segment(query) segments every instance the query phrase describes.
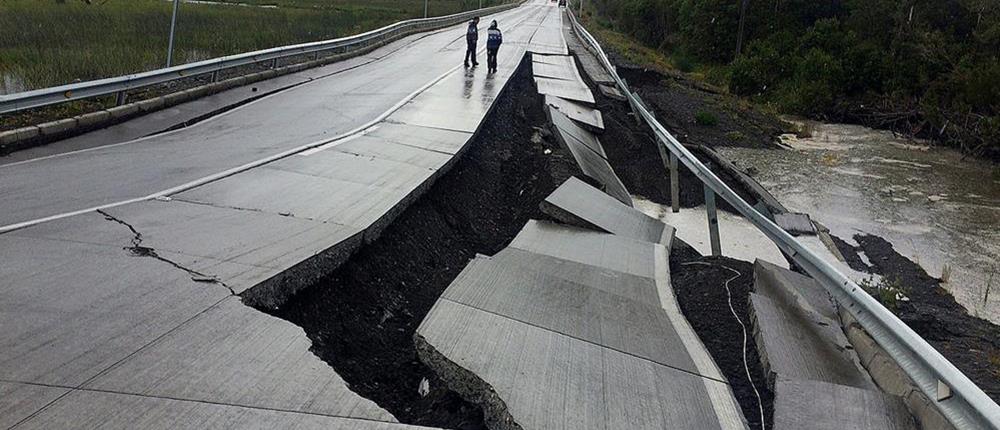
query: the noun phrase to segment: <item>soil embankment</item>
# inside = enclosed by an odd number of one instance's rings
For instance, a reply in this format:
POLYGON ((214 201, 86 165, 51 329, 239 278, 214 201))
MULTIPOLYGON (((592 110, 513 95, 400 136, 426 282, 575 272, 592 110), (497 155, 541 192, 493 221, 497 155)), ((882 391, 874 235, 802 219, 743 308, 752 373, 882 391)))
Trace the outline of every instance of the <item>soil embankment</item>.
POLYGON ((555 141, 543 138, 536 128, 548 127, 531 75, 530 61, 526 61, 514 75, 460 160, 383 232, 379 239, 364 247, 330 276, 297 294, 277 310, 260 309, 301 326, 313 343, 313 351, 340 374, 352 389, 382 406, 403 423, 458 429, 484 429, 482 410, 450 391, 416 356, 413 333, 443 291, 476 254, 491 255, 504 248, 529 219, 546 219, 538 203, 579 169, 555 141), (425 377, 429 382, 430 392, 423 396, 417 390, 425 377))
MULTIPOLYGON (((995 400, 1000 400, 1000 328, 985 320, 971 316, 940 284, 939 280, 928 275, 919 264, 895 251, 890 243, 878 236, 862 235, 854 238, 860 245, 857 249, 839 239, 838 246, 853 269, 882 276, 891 280, 898 279, 908 290, 909 301, 898 304, 897 315, 956 365, 995 400), (864 263, 858 254, 859 250, 871 260, 871 266, 864 263)), ((715 93, 677 76, 666 76, 628 64, 620 64, 619 72, 652 109, 660 121, 685 145, 703 145, 711 148, 729 146, 782 150, 773 143, 779 134, 790 131, 779 119, 741 105, 735 98, 715 93), (695 117, 699 112, 710 112, 719 120, 713 125, 700 124, 695 117)), ((601 103, 619 104, 618 109, 602 106, 609 128, 605 146, 613 165, 630 191, 661 204, 668 204, 667 179, 650 135, 646 129, 637 125, 626 103, 602 99, 601 103), (625 145, 614 145, 615 139, 621 140, 625 145)), ((739 352, 734 345, 716 344, 710 320, 703 326, 697 321, 706 317, 704 308, 710 305, 690 301, 712 299, 690 294, 682 279, 717 292, 725 278, 713 279, 711 275, 689 276, 690 268, 677 267, 673 274, 682 308, 728 377, 726 357, 739 352)), ((685 169, 681 169, 681 207, 692 207, 703 203, 702 189, 698 181, 685 169)), ((713 168, 720 178, 742 195, 749 193, 728 174, 713 168)), ((741 278, 730 283, 735 295, 740 294, 741 278)), ((734 388, 748 418, 750 413, 734 382, 734 388)), ((672 271, 680 257, 672 256, 672 271)), ((621 60, 611 53, 612 61, 621 60)), ((674 249, 677 256, 687 255, 674 249)), ((723 203, 720 208, 732 211, 723 203)), ((754 198, 743 197, 753 204, 754 198)), ((728 260, 737 265, 742 262, 728 260)))

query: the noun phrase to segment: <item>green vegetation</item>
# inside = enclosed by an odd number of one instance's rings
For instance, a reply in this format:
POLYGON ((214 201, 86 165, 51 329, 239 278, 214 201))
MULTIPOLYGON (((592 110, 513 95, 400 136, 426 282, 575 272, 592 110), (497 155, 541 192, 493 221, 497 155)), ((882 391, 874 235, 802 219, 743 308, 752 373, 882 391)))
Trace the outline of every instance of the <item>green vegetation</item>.
MULTIPOLYGON (((0 5, 0 94, 143 71, 164 67, 172 4, 163 0, 95 0, 88 4, 81 0, 1 0, 0 5)), ((321 40, 355 34, 405 19, 423 16, 424 0, 224 0, 237 3, 277 5, 269 8, 184 3, 180 5, 174 55, 176 64, 290 44, 321 40)), ((431 0, 428 7, 431 15, 451 14, 478 7, 478 0, 431 0)), ((486 0, 483 5, 499 4, 500 0, 486 0)))
POLYGON ((888 309, 894 313, 898 312, 900 302, 908 300, 907 296, 908 292, 897 277, 890 281, 884 278, 877 282, 872 278, 865 278, 858 285, 865 291, 888 309))
POLYGON ((747 1, 742 52, 737 56, 741 0, 588 0, 588 25, 623 33, 666 56, 676 70, 690 70, 735 94, 774 107, 777 111, 830 120, 856 122, 934 139, 971 153, 1000 159, 1000 11, 994 0, 837 0, 831 1, 791 0, 747 1))
POLYGON ((695 122, 700 125, 705 126, 714 126, 718 124, 719 120, 717 116, 710 112, 706 111, 699 111, 695 113, 695 122))

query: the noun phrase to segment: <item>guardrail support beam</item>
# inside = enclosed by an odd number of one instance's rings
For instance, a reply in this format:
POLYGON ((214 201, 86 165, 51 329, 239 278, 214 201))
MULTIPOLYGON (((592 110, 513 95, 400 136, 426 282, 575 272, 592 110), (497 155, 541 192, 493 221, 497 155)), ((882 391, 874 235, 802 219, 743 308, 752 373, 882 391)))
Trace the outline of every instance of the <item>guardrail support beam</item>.
POLYGON ((121 106, 125 104, 127 100, 127 92, 125 91, 118 91, 116 95, 116 106, 121 106))
POLYGON ((712 256, 718 257, 722 255, 721 250, 720 236, 718 226, 718 218, 716 201, 714 192, 708 185, 704 185, 704 191, 705 203, 708 221, 708 225, 710 241, 712 256))
POLYGON ((679 205, 679 181, 678 158, 672 151, 669 156, 670 185, 671 207, 673 213, 678 213, 680 208, 679 205))
POLYGON ((217 70, 211 73, 211 82, 214 83, 218 81, 219 77, 219 71, 217 70))

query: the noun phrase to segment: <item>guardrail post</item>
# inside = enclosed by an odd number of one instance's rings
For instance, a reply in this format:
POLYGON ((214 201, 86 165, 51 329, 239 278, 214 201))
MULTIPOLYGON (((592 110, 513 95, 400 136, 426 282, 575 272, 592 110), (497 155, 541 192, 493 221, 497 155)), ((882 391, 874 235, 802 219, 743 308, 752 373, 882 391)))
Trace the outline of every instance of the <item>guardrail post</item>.
POLYGON ((678 158, 672 151, 669 156, 670 183, 671 207, 673 213, 679 213, 679 181, 678 158))
POLYGON ((125 91, 118 91, 116 97, 116 106, 121 106, 125 104, 127 100, 127 92, 125 91))
POLYGON ((704 193, 707 216, 712 256, 721 256, 721 250, 720 237, 718 227, 718 221, 716 201, 714 192, 708 185, 704 185, 704 193))
POLYGON ((277 68, 277 63, 278 59, 276 58, 275 58, 271 60, 270 64, 270 68, 273 69, 277 68))
POLYGON ((214 83, 218 81, 219 77, 219 71, 217 70, 211 73, 211 82, 214 83))

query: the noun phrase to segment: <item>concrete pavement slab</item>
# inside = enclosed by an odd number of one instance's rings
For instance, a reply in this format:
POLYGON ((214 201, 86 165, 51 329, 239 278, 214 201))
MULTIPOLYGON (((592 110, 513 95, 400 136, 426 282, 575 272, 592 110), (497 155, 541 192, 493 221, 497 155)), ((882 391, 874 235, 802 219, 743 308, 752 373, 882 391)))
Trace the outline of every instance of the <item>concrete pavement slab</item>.
POLYGON ((73 428, 78 429, 176 429, 180 428, 199 429, 273 429, 398 430, 424 428, 413 426, 368 420, 253 408, 206 402, 200 402, 93 391, 75 391, 17 428, 32 429, 73 428))
POLYGON ((545 64, 557 66, 561 68, 568 68, 574 66, 575 62, 571 56, 567 55, 556 55, 536 54, 532 54, 532 62, 535 64, 545 64))
POLYGON ((64 388, 8 382, 0 382, 0 428, 10 428, 21 421, 30 416, 61 396, 69 392, 69 388, 64 388))
POLYGON ((780 380, 810 380, 868 389, 876 389, 837 323, 816 314, 804 314, 790 308, 786 305, 755 293, 750 293, 750 308, 754 336, 764 369, 772 386, 780 380))
POLYGON ((543 272, 550 276, 576 283, 581 284, 648 305, 659 305, 659 295, 654 280, 647 277, 638 276, 604 268, 508 247, 502 250, 490 258, 495 261, 512 266, 521 267, 528 271, 543 272))
MULTIPOLYGON (((572 155, 584 174, 601 184, 604 191, 624 204, 631 206, 632 202, 631 196, 606 159, 600 155, 604 151, 596 152, 584 141, 579 139, 564 127, 554 126, 554 133, 559 141, 572 155)), ((562 118, 568 122, 572 122, 558 111, 550 106, 548 110, 549 117, 553 119, 553 125, 560 121, 556 118, 562 118)), ((601 146, 596 137, 591 136, 593 141, 592 145, 601 146)), ((589 132, 583 131, 588 136, 589 132)))
POLYGON ((471 137, 471 133, 445 130, 428 127, 413 126, 405 124, 384 123, 378 124, 378 129, 366 134, 370 137, 383 140, 390 143, 400 144, 447 154, 459 154, 471 137))
POLYGON ((231 297, 208 310, 87 384, 84 388, 88 388, 135 394, 329 415, 364 418, 385 421, 394 421, 393 417, 370 401, 352 392, 332 368, 309 351, 311 343, 300 328, 289 322, 262 313, 241 303, 239 298, 231 297))
MULTIPOLYGON (((239 175, 176 195, 178 199, 224 207, 237 207, 252 211, 260 211, 270 214, 281 214, 326 225, 331 228, 357 232, 363 231, 378 223, 380 228, 388 221, 384 217, 401 209, 400 202, 406 199, 415 197, 414 191, 420 183, 414 184, 414 189, 402 189, 384 188, 289 171, 262 167, 245 172, 239 175)), ((427 170, 426 177, 430 177, 433 172, 427 170)))
POLYGON ((816 313, 824 317, 835 321, 839 319, 839 314, 832 299, 825 289, 813 279, 763 260, 757 259, 754 263, 754 280, 755 292, 784 305, 790 309, 797 308, 806 312, 816 313))
POLYGON ((556 108, 562 113, 577 122, 602 130, 604 129, 604 124, 603 117, 600 111, 572 101, 549 95, 545 95, 545 103, 556 108))
POLYGON ((613 77, 607 72, 597 59, 581 42, 579 38, 568 24, 569 18, 564 17, 564 25, 563 34, 570 52, 576 56, 584 71, 589 77, 593 81, 599 84, 615 84, 613 77))
POLYGON ((444 293, 441 298, 535 326, 652 361, 662 365, 697 374, 697 369, 685 350, 669 319, 658 303, 649 304, 632 300, 587 285, 572 282, 548 275, 543 271, 526 270, 523 266, 505 264, 501 261, 494 261, 488 257, 479 257, 470 262, 444 293))
MULTIPOLYGON (((565 41, 562 36, 563 17, 561 11, 557 9, 545 14, 544 19, 539 25, 538 30, 531 38, 529 43, 528 50, 534 53, 549 54, 566 55, 568 51, 565 41)), ((558 6, 546 4, 542 8, 555 8, 558 6)))
POLYGON ((902 400, 895 396, 887 395, 877 391, 813 381, 799 381, 779 380, 775 389, 774 416, 774 428, 779 430, 792 429, 837 430, 914 430, 918 428, 902 400))
POLYGON ((669 249, 671 245, 674 232, 673 228, 631 207, 627 206, 610 196, 572 176, 539 204, 545 213, 563 222, 581 227, 590 228, 638 240, 662 244, 669 249))
POLYGON ((543 61, 533 61, 533 76, 540 77, 578 82, 583 82, 577 70, 575 63, 570 56, 571 61, 566 64, 554 64, 543 61))
POLYGON ((539 77, 534 77, 539 93, 564 98, 564 99, 593 104, 595 100, 593 95, 589 88, 579 82, 539 77))
POLYGON ((267 165, 263 168, 286 171, 335 180, 339 182, 347 182, 375 188, 411 190, 432 175, 435 169, 395 161, 379 157, 361 157, 343 152, 326 150, 305 155, 290 156, 267 165))
POLYGON ((530 220, 512 241, 509 247, 535 253, 651 279, 655 278, 654 244, 603 233, 542 221, 530 220))
POLYGON ((228 290, 220 286, 192 281, 189 273, 157 259, 132 255, 120 245, 106 246, 64 241, 1 235, 0 243, 0 290, 3 296, 0 311, 0 379, 76 387, 196 315, 209 306, 230 295, 228 290))
POLYGON ((451 154, 425 149, 415 146, 398 143, 367 135, 338 145, 330 150, 361 157, 386 160, 432 170, 437 170, 448 163, 452 158, 451 154))
POLYGON ((417 330, 418 353, 449 385, 482 402, 489 421, 504 423, 515 422, 523 428, 560 429, 608 428, 651 429, 744 429, 742 417, 736 409, 734 415, 719 416, 705 390, 705 384, 718 385, 720 389, 729 391, 724 383, 710 380, 541 328, 446 300, 437 303, 417 330))
MULTIPOLYGON (((592 133, 577 125, 568 115, 568 113, 561 110, 557 104, 548 103, 547 114, 553 126, 563 133, 572 137, 605 160, 607 159, 607 155, 597 137, 592 133)), ((553 99, 562 100, 563 102, 570 103, 560 98, 546 95, 545 97, 547 101, 553 99)))

